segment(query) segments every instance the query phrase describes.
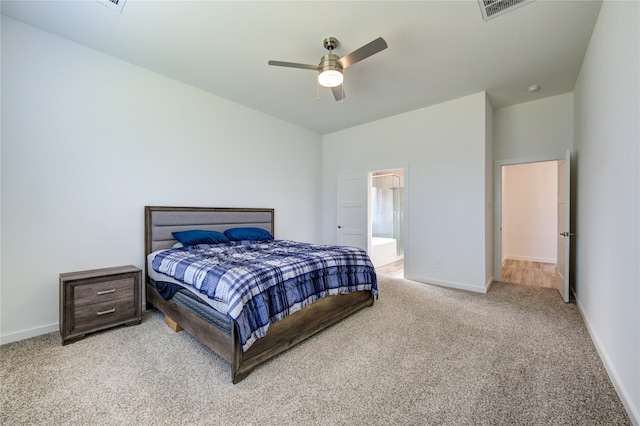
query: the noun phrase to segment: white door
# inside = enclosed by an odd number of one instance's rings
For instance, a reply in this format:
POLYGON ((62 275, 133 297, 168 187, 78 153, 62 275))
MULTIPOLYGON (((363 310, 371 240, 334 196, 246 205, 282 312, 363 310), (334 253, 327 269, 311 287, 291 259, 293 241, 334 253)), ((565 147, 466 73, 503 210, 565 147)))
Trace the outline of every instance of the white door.
POLYGON ((565 159, 558 161, 558 200, 557 209, 558 219, 557 219, 559 235, 557 237, 557 270, 556 285, 559 292, 564 301, 568 304, 570 285, 569 281, 570 263, 570 236, 574 234, 570 234, 570 166, 571 152, 567 150, 565 159))
POLYGON ((368 250, 367 231, 368 218, 367 217, 368 194, 367 192, 368 184, 366 175, 349 175, 339 177, 337 191, 338 200, 337 235, 337 241, 339 245, 359 247, 368 250))

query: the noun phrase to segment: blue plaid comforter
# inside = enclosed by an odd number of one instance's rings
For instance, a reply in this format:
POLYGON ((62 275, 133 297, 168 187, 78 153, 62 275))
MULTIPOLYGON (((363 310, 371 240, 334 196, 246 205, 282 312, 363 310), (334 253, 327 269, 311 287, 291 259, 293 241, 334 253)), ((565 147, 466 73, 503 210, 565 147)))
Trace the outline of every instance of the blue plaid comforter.
POLYGON ((152 264, 153 269, 196 288, 203 296, 229 304, 227 314, 236 324, 243 352, 247 350, 257 339, 264 336, 271 324, 328 295, 345 294, 356 291, 369 290, 377 297, 378 293, 375 270, 365 250, 352 247, 319 245, 282 240, 267 241, 247 241, 210 245, 204 244, 163 251, 154 258, 152 264))

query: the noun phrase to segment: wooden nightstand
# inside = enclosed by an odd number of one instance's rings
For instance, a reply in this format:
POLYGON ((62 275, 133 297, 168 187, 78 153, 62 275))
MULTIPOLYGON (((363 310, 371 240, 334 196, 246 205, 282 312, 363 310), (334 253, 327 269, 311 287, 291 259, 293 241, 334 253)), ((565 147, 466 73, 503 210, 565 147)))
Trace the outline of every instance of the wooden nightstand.
POLYGON ((141 290, 141 269, 130 265, 125 266, 67 273, 60 274, 60 330, 63 345, 82 339, 89 333, 120 325, 129 325, 140 324, 142 317, 141 290))

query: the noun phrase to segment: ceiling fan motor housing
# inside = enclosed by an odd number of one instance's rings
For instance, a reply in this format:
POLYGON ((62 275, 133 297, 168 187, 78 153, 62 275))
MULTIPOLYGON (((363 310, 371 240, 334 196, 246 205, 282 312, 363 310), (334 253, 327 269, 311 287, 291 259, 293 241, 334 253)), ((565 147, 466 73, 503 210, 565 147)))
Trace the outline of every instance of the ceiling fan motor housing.
POLYGON ((321 72, 329 70, 336 70, 342 72, 343 68, 338 61, 339 61, 340 57, 332 53, 328 53, 321 58, 319 66, 319 71, 321 72))

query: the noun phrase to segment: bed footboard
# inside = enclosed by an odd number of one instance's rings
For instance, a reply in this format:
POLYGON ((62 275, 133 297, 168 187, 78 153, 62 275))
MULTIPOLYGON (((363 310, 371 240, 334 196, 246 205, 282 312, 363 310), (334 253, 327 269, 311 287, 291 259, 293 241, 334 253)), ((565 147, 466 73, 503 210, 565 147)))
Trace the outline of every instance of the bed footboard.
POLYGON ((359 291, 348 294, 331 296, 319 300, 301 310, 270 326, 266 336, 258 340, 243 354, 240 349, 239 339, 235 339, 233 368, 232 377, 233 383, 237 383, 243 379, 260 364, 270 359, 312 336, 344 319, 357 311, 374 304, 374 297, 370 291, 359 291))
POLYGON ((183 329, 232 365, 232 382, 236 384, 248 376, 256 367, 308 338, 333 325, 360 310, 374 304, 374 296, 368 291, 360 291, 344 295, 329 296, 318 301, 274 324, 269 329, 266 336, 256 341, 247 351, 243 353, 233 325, 231 334, 227 334, 214 325, 178 305, 172 301, 163 299, 152 284, 146 284, 147 302, 169 317, 183 329))
POLYGON ((147 283, 146 288, 146 295, 147 301, 161 312, 172 319, 176 323, 191 335, 228 362, 233 363, 234 357, 233 353, 234 343, 231 335, 227 334, 214 325, 191 312, 181 307, 171 300, 164 300, 152 284, 147 283))

